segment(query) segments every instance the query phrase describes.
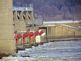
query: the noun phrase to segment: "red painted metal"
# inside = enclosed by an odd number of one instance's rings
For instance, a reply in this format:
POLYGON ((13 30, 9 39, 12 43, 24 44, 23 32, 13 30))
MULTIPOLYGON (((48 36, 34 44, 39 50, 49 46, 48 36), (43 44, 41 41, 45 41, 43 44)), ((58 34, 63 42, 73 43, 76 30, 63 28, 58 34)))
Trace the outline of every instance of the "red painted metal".
POLYGON ((16 45, 17 44, 18 44, 19 39, 23 37, 22 36, 21 34, 15 34, 16 45))

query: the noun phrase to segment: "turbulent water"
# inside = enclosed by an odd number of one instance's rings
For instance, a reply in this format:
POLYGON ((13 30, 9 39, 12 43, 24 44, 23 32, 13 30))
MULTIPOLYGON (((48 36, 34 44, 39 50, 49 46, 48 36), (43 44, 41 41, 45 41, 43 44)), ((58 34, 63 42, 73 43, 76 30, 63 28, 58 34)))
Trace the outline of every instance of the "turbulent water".
POLYGON ((25 49, 24 51, 18 51, 17 56, 28 56, 36 58, 37 60, 44 61, 55 61, 53 60, 58 61, 81 61, 81 41, 61 41, 57 42, 52 42, 46 43, 42 45, 40 45, 36 47, 33 46, 33 47, 29 49, 25 49))

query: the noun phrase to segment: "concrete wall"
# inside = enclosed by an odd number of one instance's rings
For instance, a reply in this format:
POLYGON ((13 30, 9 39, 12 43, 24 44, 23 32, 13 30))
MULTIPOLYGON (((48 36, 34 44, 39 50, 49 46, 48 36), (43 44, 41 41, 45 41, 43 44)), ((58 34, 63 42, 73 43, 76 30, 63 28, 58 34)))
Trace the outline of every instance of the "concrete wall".
POLYGON ((12 6, 12 0, 0 0, 0 54, 5 53, 5 54, 9 54, 14 53, 16 48, 15 45, 14 34, 13 23, 13 19, 12 6))
POLYGON ((29 14, 28 11, 20 11, 20 13, 19 15, 19 11, 13 11, 13 15, 14 27, 14 31, 20 32, 24 31, 28 31, 26 30, 29 28, 25 27, 29 25, 27 24, 33 20, 33 14, 32 10, 29 14))
POLYGON ((26 24, 23 18, 23 12, 20 12, 19 16, 16 10, 13 14, 15 15, 13 15, 14 27, 14 31, 17 31, 18 33, 24 31, 26 31, 26 24), (18 17, 19 17, 19 18, 18 19, 18 17))
MULTIPOLYGON (((47 27, 47 34, 48 38, 72 38, 73 36, 73 38, 77 37, 81 37, 81 30, 79 29, 72 28, 65 26, 59 25, 55 25, 57 26, 51 26, 47 27)), ((71 25, 72 25, 72 24, 71 23, 71 25)))

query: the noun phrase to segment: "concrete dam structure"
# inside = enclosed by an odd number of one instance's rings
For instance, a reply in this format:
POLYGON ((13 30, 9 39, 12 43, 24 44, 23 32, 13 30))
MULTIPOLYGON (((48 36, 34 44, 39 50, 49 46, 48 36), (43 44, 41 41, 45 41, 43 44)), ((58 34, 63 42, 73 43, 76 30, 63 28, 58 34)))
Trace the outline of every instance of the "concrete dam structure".
POLYGON ((73 39, 77 38, 77 39, 81 38, 81 21, 76 20, 72 21, 73 20, 65 21, 67 20, 62 21, 58 20, 60 21, 46 21, 42 20, 44 21, 40 23, 43 23, 40 25, 36 25, 39 24, 39 20, 38 23, 32 23, 35 22, 36 18, 35 20, 33 13, 33 8, 31 7, 13 7, 12 9, 12 0, 0 0, 0 54, 4 54, 3 53, 7 54, 11 54, 15 53, 16 49, 16 45, 14 37, 14 33, 19 33, 24 34, 22 33, 27 32, 28 28, 29 29, 36 31, 37 29, 41 29, 44 30, 45 34, 46 33, 45 37, 47 42, 47 39, 51 40, 50 39, 54 40, 58 39, 56 40, 61 39, 59 40, 63 39, 62 40, 66 38, 67 39, 73 39))
MULTIPOLYGON (((14 33, 13 20, 12 6, 12 0, 0 0, 0 54, 12 54, 15 53, 16 50, 14 37, 14 33)), ((0 55, 0 56, 1 56, 2 55, 0 55)))
POLYGON ((66 39, 66 40, 71 39, 77 39, 81 38, 81 21, 77 21, 79 20, 75 21, 70 20, 68 21, 45 21, 44 24, 46 24, 40 27, 46 27, 47 31, 47 37, 48 39, 52 39, 57 40, 55 39, 59 40, 58 39, 60 40, 63 39, 61 40, 66 39))
POLYGON ((28 28, 29 27, 27 27, 29 23, 30 25, 33 19, 33 9, 30 5, 30 7, 13 7, 13 15, 14 27, 14 31, 16 31, 18 33, 26 32, 28 28))
MULTIPOLYGON (((47 21, 43 20, 43 22, 41 19, 42 23, 43 24, 36 26, 38 27, 34 26, 34 28, 39 28, 43 29, 46 33, 46 38, 48 39, 57 40, 55 39, 59 40, 57 39, 63 39, 68 38, 66 39, 71 38, 69 39, 80 38, 81 36, 81 21, 79 20, 66 20, 68 21, 64 20, 54 21, 49 21, 51 20, 47 21)), ((26 31, 27 29, 31 29, 32 27, 32 26, 28 26, 31 24, 32 25, 32 24, 31 21, 32 23, 34 18, 34 23, 36 21, 36 17, 35 19, 33 15, 33 10, 31 9, 30 11, 25 9, 29 7, 21 7, 21 9, 17 10, 15 9, 13 12, 14 16, 13 14, 14 18, 15 19, 13 19, 15 24, 15 28, 14 26, 16 32, 17 30, 18 32, 20 28, 21 30, 20 31, 26 31), (17 21, 18 23, 19 21, 19 25, 22 21, 23 23, 24 24, 17 26, 16 25, 18 25, 17 21), (33 19, 32 18, 33 16, 33 19)), ((34 25, 41 24, 39 22, 34 25)), ((15 7, 18 8, 20 7, 15 7)))

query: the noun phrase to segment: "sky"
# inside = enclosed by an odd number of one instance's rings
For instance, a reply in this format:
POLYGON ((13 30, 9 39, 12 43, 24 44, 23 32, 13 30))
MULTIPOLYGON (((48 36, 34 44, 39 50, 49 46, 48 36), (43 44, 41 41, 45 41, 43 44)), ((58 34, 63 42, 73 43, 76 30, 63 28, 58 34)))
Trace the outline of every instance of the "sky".
POLYGON ((34 14, 38 15, 36 16, 41 16, 46 20, 73 20, 71 19, 80 20, 81 18, 81 14, 80 16, 81 12, 81 0, 13 0, 13 6, 27 6, 29 4, 33 4, 34 12, 34 14))

